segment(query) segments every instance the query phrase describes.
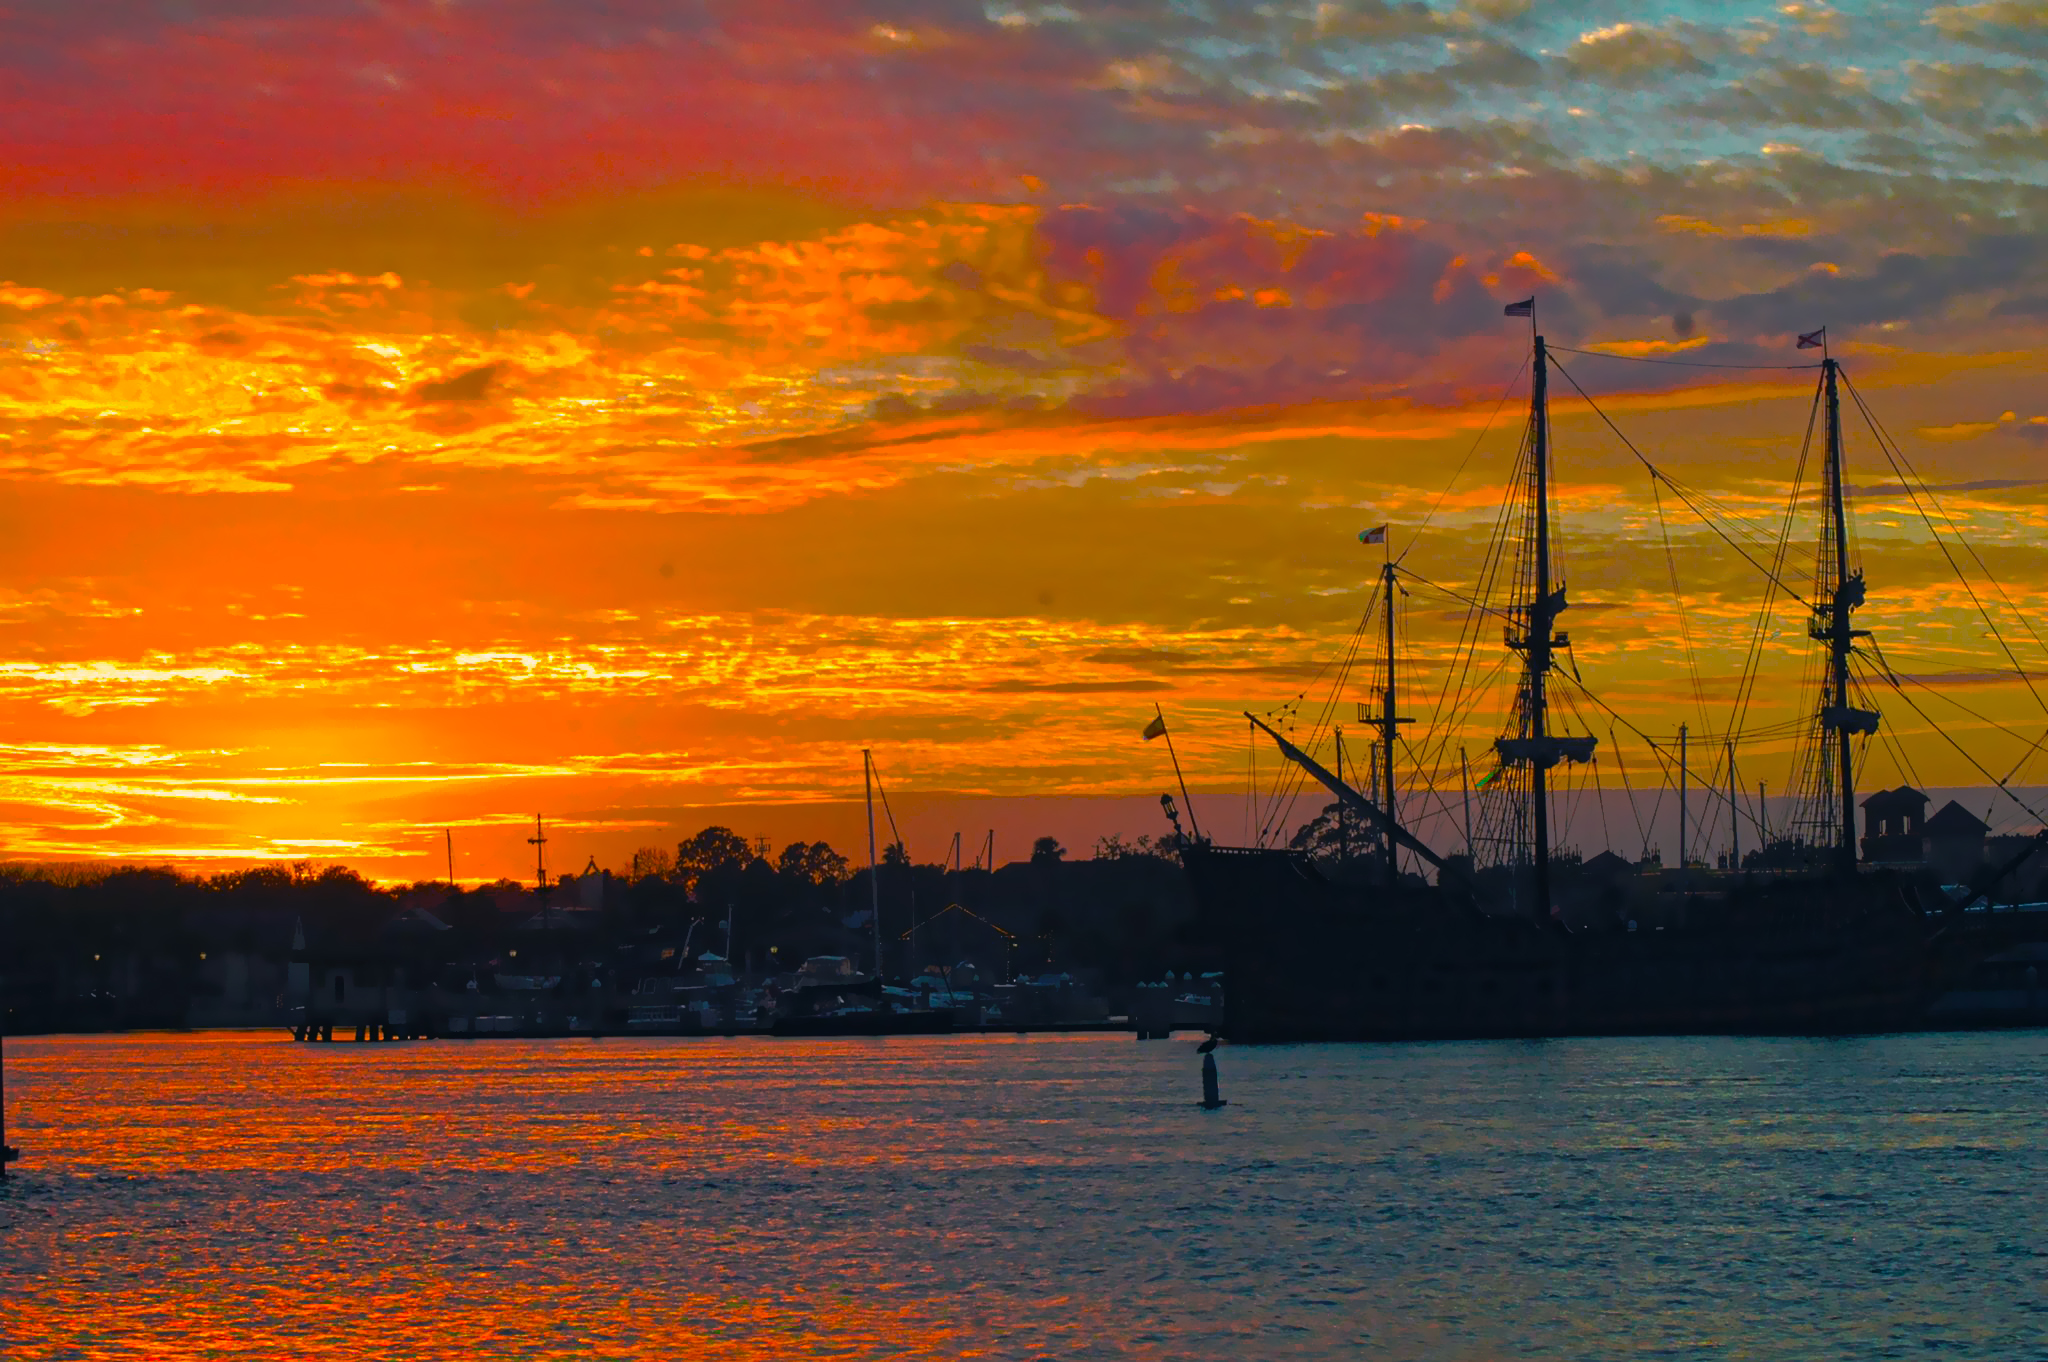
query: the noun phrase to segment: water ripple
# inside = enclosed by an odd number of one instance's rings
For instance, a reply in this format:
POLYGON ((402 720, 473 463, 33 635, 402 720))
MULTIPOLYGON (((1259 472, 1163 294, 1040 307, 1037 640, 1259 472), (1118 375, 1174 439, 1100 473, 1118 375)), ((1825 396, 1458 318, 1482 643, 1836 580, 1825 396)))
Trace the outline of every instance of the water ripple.
POLYGON ((10 1126, 31 1157, 0 1191, 0 1354, 9 1359, 1096 1358, 2035 1358, 2048 1356, 2040 1226, 2048 1185, 2048 1033, 1824 1040, 1673 1040, 1224 1050, 1225 1111, 1201 1113, 1191 1045, 1099 1037, 947 1038, 862 1042, 629 1040, 310 1047, 248 1034, 39 1039, 9 1043, 10 1126))

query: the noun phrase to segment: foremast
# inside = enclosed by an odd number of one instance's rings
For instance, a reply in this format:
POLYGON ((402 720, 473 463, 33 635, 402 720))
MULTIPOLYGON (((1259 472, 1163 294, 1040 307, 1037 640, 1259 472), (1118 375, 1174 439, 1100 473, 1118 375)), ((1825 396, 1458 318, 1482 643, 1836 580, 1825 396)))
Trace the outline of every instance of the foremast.
POLYGON ((1853 875, 1857 865, 1853 736, 1875 734, 1881 716, 1850 704, 1849 661, 1856 638, 1868 637, 1871 631, 1852 628, 1852 613, 1866 601, 1866 586, 1861 569, 1851 570, 1848 551, 1837 362, 1831 356, 1822 359, 1827 508, 1822 537, 1823 598, 1815 604, 1809 636, 1828 646, 1829 656, 1819 715, 1824 748, 1821 765, 1823 783, 1833 783, 1836 797, 1834 859, 1838 870, 1853 875))
POLYGON ((1566 591, 1552 581, 1548 474, 1549 440, 1546 343, 1540 334, 1533 337, 1529 448, 1533 570, 1528 576, 1528 598, 1515 610, 1524 628, 1518 635, 1511 626, 1506 643, 1524 659, 1516 735, 1495 740, 1495 749, 1503 767, 1527 767, 1529 774, 1528 794, 1532 829, 1533 913, 1541 921, 1552 916, 1548 772, 1561 761, 1590 761, 1597 740, 1592 737, 1555 735, 1550 731, 1547 684, 1557 649, 1569 645, 1568 636, 1555 631, 1556 621, 1567 607, 1566 591))

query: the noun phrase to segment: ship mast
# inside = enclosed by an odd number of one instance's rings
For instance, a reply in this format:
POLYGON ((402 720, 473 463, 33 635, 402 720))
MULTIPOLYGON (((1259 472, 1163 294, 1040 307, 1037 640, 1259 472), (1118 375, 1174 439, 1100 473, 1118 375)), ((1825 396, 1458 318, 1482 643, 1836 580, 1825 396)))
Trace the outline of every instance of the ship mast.
POLYGON ((1399 826, 1399 808, 1395 790, 1395 748, 1399 725, 1414 721, 1397 715, 1395 607, 1397 587, 1389 546, 1387 559, 1383 564, 1382 577, 1387 673, 1380 724, 1383 761, 1383 805, 1388 816, 1383 839, 1386 880, 1390 887, 1399 884, 1395 836, 1399 826))
POLYGON ((1563 588, 1552 588, 1548 486, 1549 440, 1547 397, 1547 348, 1541 334, 1533 336, 1530 445, 1533 528, 1533 576, 1529 600, 1521 611, 1527 630, 1519 637, 1509 634, 1509 646, 1521 652, 1525 661, 1519 735, 1495 741, 1502 763, 1528 765, 1530 773, 1529 797, 1533 828, 1534 915, 1541 921, 1551 917, 1548 771, 1561 760, 1589 761, 1596 742, 1595 738, 1554 736, 1549 732, 1547 708, 1547 677, 1554 664, 1554 650, 1568 642, 1567 636, 1554 633, 1555 621, 1568 606, 1563 588))
MULTIPOLYGON (((1528 679, 1530 736, 1540 742, 1547 737, 1547 674, 1551 665, 1553 611, 1551 607, 1548 484, 1547 348, 1541 334, 1534 337, 1532 399, 1532 450, 1536 527, 1535 534, 1536 575, 1533 599, 1529 608, 1528 679)), ((1540 753, 1533 764, 1531 781, 1535 846, 1536 911, 1540 921, 1550 909, 1547 765, 1540 753)), ((1565 603, 1559 591, 1555 609, 1562 611, 1565 603)))
POLYGON ((1850 705, 1849 660, 1855 638, 1869 636, 1869 631, 1851 628, 1851 613, 1865 602, 1866 590, 1863 574, 1850 568, 1847 541, 1837 363, 1829 356, 1823 360, 1827 521, 1823 528, 1823 572, 1830 576, 1825 603, 1817 606, 1809 635, 1829 646, 1828 674, 1822 697, 1823 781, 1831 757, 1838 801, 1835 855, 1838 870, 1853 875, 1857 864, 1852 736, 1876 732, 1879 715, 1850 705))

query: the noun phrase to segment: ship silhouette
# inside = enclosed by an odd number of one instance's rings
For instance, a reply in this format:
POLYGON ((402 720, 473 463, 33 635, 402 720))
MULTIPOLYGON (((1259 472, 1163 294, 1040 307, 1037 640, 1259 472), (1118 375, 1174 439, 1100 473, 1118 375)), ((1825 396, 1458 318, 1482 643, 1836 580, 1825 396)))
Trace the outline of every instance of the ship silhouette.
MULTIPOLYGON (((1327 789, 1341 850, 1334 863, 1305 846, 1222 846, 1196 835, 1179 842, 1202 923, 1227 973, 1223 1033, 1234 1042, 1529 1037, 1617 1034, 1819 1034, 1907 1029, 1935 1024, 1937 1006, 1991 961, 2042 953, 2048 912, 1989 911, 1988 898, 2048 841, 2045 829, 1959 890, 1882 854, 1897 836, 1856 837, 1856 773, 1884 721, 1869 692, 1887 685, 1919 709, 1856 614, 1868 597, 1844 500, 1842 392, 1846 388, 1890 458, 1893 447, 1817 331, 1800 337, 1800 347, 1820 350, 1818 384, 1783 533, 1766 543, 1629 445, 1663 495, 1676 495, 1764 577, 1770 600, 1796 601, 1819 653, 1817 694, 1797 724, 1770 731, 1799 743, 1787 818, 1771 829, 1762 799, 1745 810, 1735 787, 1736 743, 1767 731, 1741 728, 1759 655, 1755 646, 1725 735, 1727 785, 1700 793, 1726 802, 1732 847, 1721 870, 1693 863, 1683 802, 1678 866, 1641 869, 1608 852, 1587 863, 1553 845, 1558 797, 1589 789, 1600 742, 1587 716, 1635 727, 1584 683, 1560 622, 1570 603, 1558 565, 1551 488, 1550 371, 1557 368, 1620 440, 1628 440, 1536 335, 1532 301, 1507 310, 1531 318, 1530 400, 1514 478, 1471 592, 1453 680, 1497 624, 1515 674, 1504 728, 1488 752, 1494 770, 1474 786, 1460 750, 1457 792, 1430 781, 1438 831, 1463 811, 1463 852, 1443 853, 1403 817, 1395 760, 1409 718, 1399 714, 1395 609, 1412 575, 1388 550, 1371 610, 1384 634, 1375 705, 1359 704, 1358 719, 1377 731, 1374 759, 1346 780, 1341 729, 1335 731, 1333 770, 1310 754, 1331 734, 1296 704, 1246 721, 1291 764, 1295 781, 1327 789), (1820 530, 1811 586, 1787 580, 1786 553, 1816 424, 1821 435, 1820 530), (1755 827, 1754 850, 1744 859, 1736 830, 1745 811, 1755 827)), ((1873 800, 1872 831, 1891 818, 1902 789, 1873 800)), ((2011 1021, 2048 1022, 2035 989, 2011 1021)), ((2017 800, 2009 786, 1964 751, 1979 771, 2017 800)), ((1680 734, 1680 801, 1689 793, 1680 734)), ((1359 537, 1371 545, 1388 541, 1381 526, 1359 537)), ((1436 772, 1446 767, 1447 737, 1437 742, 1436 772)))

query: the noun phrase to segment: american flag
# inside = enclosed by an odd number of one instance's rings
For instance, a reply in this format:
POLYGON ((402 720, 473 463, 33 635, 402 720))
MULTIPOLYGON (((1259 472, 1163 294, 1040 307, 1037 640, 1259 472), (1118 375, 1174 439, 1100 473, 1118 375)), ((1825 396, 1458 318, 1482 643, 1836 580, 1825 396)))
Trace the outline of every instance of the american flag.
POLYGON ((1506 305, 1504 309, 1504 315, 1511 317, 1533 317, 1535 300, 1533 296, 1525 300, 1506 305))

